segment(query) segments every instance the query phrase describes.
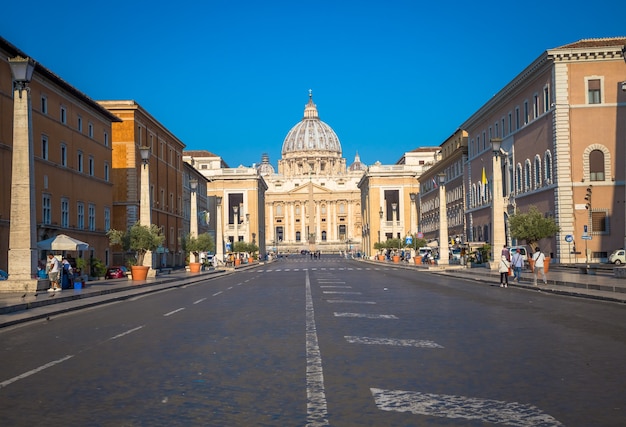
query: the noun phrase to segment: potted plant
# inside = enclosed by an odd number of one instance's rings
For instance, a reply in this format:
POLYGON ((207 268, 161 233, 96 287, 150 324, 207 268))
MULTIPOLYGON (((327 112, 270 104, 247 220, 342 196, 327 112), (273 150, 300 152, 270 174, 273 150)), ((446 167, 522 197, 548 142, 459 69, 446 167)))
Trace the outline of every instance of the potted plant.
POLYGON ((91 258, 91 269, 92 275, 100 280, 103 280, 106 273, 107 269, 106 265, 99 259, 97 258, 91 258))
MULTIPOLYGON (((524 213, 520 213, 510 216, 509 221, 510 232, 512 237, 519 240, 524 240, 533 250, 541 239, 553 237, 561 230, 553 217, 547 217, 534 206, 530 206, 528 212, 524 213)), ((550 258, 546 256, 544 262, 544 270, 547 274, 549 268, 550 258)), ((531 271, 534 271, 534 260, 528 259, 531 271)))
POLYGON ((248 243, 247 246, 247 251, 249 255, 248 263, 253 263, 256 258, 257 258, 256 253, 257 253, 259 249, 257 245, 253 243, 248 243))
POLYGON ((136 223, 125 231, 111 229, 107 233, 111 245, 119 245, 126 251, 135 251, 136 265, 131 266, 132 276, 133 280, 145 280, 148 274, 149 266, 144 266, 144 260, 145 254, 149 251, 154 251, 163 243, 165 238, 158 226, 154 224, 147 226, 136 223))
POLYGON ((420 265, 422 262, 422 258, 417 251, 418 251, 419 248, 424 247, 427 245, 427 240, 422 238, 417 238, 415 234, 413 237, 413 242, 411 246, 410 245, 411 249, 415 251, 414 262, 416 265, 420 265))
POLYGON ((249 244, 243 241, 238 241, 233 244, 233 251, 235 254, 234 265, 237 266, 241 264, 241 260, 240 253, 244 253, 248 252, 249 246, 249 244))
POLYGON ((199 252, 211 252, 215 250, 215 244, 212 237, 207 233, 202 233, 197 237, 193 237, 187 236, 184 241, 183 248, 185 252, 190 252, 194 254, 195 261, 191 263, 191 258, 189 264, 189 271, 192 273, 196 273, 200 271, 201 265, 199 261, 199 252))

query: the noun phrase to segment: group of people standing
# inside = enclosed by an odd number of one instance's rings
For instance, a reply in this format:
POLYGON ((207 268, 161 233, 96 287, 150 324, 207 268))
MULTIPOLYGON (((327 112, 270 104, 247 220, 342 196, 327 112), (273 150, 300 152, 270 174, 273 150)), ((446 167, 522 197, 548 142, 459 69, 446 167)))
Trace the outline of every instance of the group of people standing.
MULTIPOLYGON (((519 248, 518 247, 511 256, 509 249, 505 245, 502 250, 500 264, 499 262, 500 283, 500 287, 508 287, 508 278, 512 270, 513 276, 513 281, 517 281, 519 283, 521 280, 521 272, 524 265, 524 258, 519 248)), ((543 280, 544 286, 547 282, 544 267, 545 255, 541 252, 539 247, 536 247, 532 257, 533 261, 533 271, 534 285, 537 286, 537 280, 539 275, 541 275, 543 280)))

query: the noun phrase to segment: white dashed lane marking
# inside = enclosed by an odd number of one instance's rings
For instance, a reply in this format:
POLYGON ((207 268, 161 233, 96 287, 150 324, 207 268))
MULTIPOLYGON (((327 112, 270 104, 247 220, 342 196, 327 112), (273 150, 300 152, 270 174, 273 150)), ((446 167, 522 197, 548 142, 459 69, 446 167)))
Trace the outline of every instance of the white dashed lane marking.
POLYGON ((345 336, 344 338, 350 343, 372 345, 381 345, 396 346, 409 347, 432 348, 444 348, 444 347, 432 341, 428 340, 401 339, 385 338, 362 337, 350 336, 345 336))
POLYGON ((446 418, 476 420, 485 423, 501 424, 522 427, 531 427, 535 426, 550 427, 564 426, 559 421, 532 405, 518 403, 451 395, 444 395, 398 390, 385 390, 371 387, 371 392, 378 408, 385 411, 408 412, 417 415, 433 416, 446 418))
POLYGON ((376 314, 354 313, 343 313, 335 312, 334 315, 336 317, 362 318, 375 319, 398 319, 398 317, 394 315, 380 314, 376 314))
POLYGON ((373 305, 371 304, 376 304, 376 302, 371 301, 367 301, 347 300, 327 300, 328 303, 337 303, 356 304, 368 304, 373 305))

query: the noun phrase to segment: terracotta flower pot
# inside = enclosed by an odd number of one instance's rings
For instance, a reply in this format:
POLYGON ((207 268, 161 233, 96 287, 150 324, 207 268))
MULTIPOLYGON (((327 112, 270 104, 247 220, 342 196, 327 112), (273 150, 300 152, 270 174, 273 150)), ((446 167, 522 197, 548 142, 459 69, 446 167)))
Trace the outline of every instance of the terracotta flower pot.
POLYGON ((400 256, 398 255, 393 255, 392 258, 394 263, 399 263, 400 261, 400 256))
POLYGON ((385 256, 383 255, 379 255, 377 256, 379 261, 383 261, 385 260, 385 256))
POLYGON ((148 274, 149 268, 148 266, 131 266, 131 268, 132 280, 137 281, 147 280, 146 279, 148 274))
POLYGON ((235 266, 239 266, 241 263, 241 259, 237 257, 238 258, 235 258, 234 262, 235 266))
POLYGON ((189 265, 189 269, 191 273, 196 273, 200 272, 201 264, 199 263, 191 263, 190 261, 189 265))
POLYGON ((418 256, 414 257, 414 262, 417 266, 418 265, 422 264, 422 258, 418 256))

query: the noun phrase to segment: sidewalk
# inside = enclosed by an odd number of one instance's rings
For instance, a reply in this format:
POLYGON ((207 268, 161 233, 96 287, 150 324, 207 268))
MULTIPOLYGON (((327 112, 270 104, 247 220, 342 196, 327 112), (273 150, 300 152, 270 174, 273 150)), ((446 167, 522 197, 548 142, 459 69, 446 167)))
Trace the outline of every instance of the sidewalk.
MULTIPOLYGON (((513 282, 513 276, 509 277, 509 287, 524 288, 543 292, 616 302, 626 303, 626 278, 616 278, 611 269, 599 270, 597 274, 581 274, 577 268, 566 268, 555 265, 551 265, 547 274, 547 285, 543 284, 540 276, 538 280, 538 286, 533 286, 533 273, 528 270, 522 271, 522 279, 520 283, 513 282)), ((500 277, 499 272, 484 268, 468 268, 458 265, 449 265, 445 267, 417 265, 410 263, 393 264, 387 261, 376 261, 364 260, 369 263, 383 265, 395 265, 399 267, 431 272, 432 273, 462 278, 499 287, 500 277)))
MULTIPOLYGON (((80 290, 68 289, 58 293, 50 293, 41 290, 36 294, 0 293, 0 328, 77 310, 106 303, 123 300, 173 287, 180 287, 211 279, 259 265, 255 263, 251 265, 243 265, 234 269, 220 269, 195 273, 189 273, 182 269, 144 281, 139 282, 126 279, 101 280, 88 282, 86 287, 80 290)), ((522 274, 522 283, 516 283, 509 278, 509 288, 524 288, 536 291, 622 303, 626 303, 626 279, 615 277, 607 271, 596 275, 581 274, 576 270, 570 270, 557 266, 551 266, 547 274, 548 284, 544 285, 539 278, 539 286, 533 286, 532 273, 526 270, 522 274)), ((374 265, 409 269, 471 280, 490 286, 499 286, 499 273, 486 268, 467 268, 456 265, 443 267, 418 265, 406 263, 395 264, 391 262, 366 260, 360 261, 374 265)))

